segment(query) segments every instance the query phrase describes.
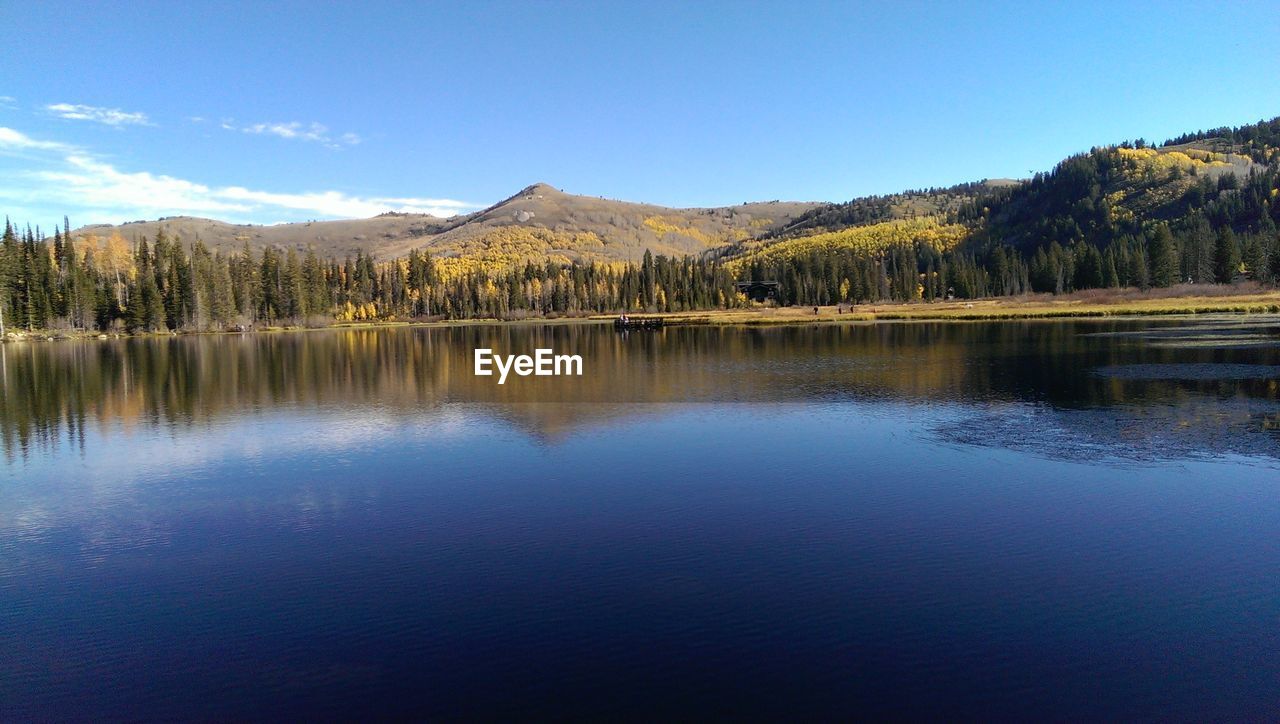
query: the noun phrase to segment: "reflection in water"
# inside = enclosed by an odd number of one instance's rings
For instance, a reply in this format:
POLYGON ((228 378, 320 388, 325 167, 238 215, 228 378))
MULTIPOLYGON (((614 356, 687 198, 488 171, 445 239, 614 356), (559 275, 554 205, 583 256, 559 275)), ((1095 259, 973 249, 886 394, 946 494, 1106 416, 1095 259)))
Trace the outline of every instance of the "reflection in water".
POLYGON ((364 330, 19 344, 1 346, 0 443, 9 462, 66 444, 84 448, 86 428, 93 425, 104 439, 139 427, 208 425, 222 419, 286 409, 351 410, 394 416, 418 416, 449 402, 478 403, 542 440, 637 411, 631 403, 868 401, 976 405, 972 422, 959 430, 941 429, 948 439, 1054 451, 1074 434, 1096 446, 1115 440, 1120 451, 1140 437, 1153 455, 1241 450, 1274 455, 1275 440, 1236 434, 1275 428, 1280 347, 1237 342, 1273 334, 1273 323, 1110 321, 988 323, 919 323, 761 328, 688 327, 619 335, 607 325, 584 324, 364 330), (565 378, 511 378, 506 385, 472 374, 472 350, 489 347, 501 354, 527 353, 541 347, 584 356, 585 376, 565 378), (1176 339, 1195 339, 1195 345, 1167 345, 1176 339), (1172 433, 1178 445, 1163 444, 1172 433))
POLYGON ((1280 378, 1280 366, 1270 365, 1219 363, 1176 363, 1172 364, 1133 364, 1095 368, 1094 373, 1106 377, 1141 380, 1200 380, 1214 382, 1229 380, 1271 380, 1280 378))
POLYGON ((0 720, 163 719, 838 719, 855 710, 874 719, 1014 718, 1267 720, 1279 698, 1274 570, 1280 565, 1276 380, 1263 374, 1211 374, 1277 366, 1275 347, 1228 345, 1164 345, 1184 323, 1111 321, 675 329, 621 336, 605 325, 497 326, 21 344, 0 346, 0 429, 7 457, 0 479, 0 720), (493 380, 470 374, 474 347, 510 354, 545 347, 584 356, 582 378, 493 380))
POLYGON ((1229 454, 1280 459, 1280 406, 1273 401, 1236 396, 1221 398, 1191 395, 1173 404, 1124 405, 1107 408, 1061 409, 1018 403, 983 406, 956 419, 930 426, 932 435, 943 442, 1020 451, 1063 460, 1112 466, 1126 461, 1140 463, 1219 456, 1229 454))

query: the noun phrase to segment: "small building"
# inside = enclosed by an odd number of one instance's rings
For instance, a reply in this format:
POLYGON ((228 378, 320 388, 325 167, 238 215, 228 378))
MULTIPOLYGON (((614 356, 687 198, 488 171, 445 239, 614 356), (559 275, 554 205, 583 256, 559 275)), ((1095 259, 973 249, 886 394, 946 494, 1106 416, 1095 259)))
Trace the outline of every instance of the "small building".
POLYGON ((780 283, 775 281, 747 281, 747 282, 736 282, 737 291, 743 294, 753 301, 758 302, 762 302, 771 299, 777 300, 781 287, 780 283))

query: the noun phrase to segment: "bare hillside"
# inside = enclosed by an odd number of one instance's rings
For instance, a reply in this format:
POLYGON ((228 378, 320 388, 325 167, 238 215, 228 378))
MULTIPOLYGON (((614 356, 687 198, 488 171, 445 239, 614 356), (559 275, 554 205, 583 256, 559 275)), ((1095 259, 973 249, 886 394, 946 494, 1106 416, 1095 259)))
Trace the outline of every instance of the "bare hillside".
POLYGON ((143 236, 153 240, 160 231, 188 242, 198 239, 220 251, 269 247, 303 249, 314 248, 320 255, 341 257, 360 249, 382 260, 402 256, 414 249, 426 249, 438 256, 494 261, 531 257, 591 261, 639 260, 646 249, 656 254, 680 255, 700 252, 730 242, 759 237, 775 231, 807 211, 825 205, 811 202, 762 202, 722 208, 680 209, 568 194, 540 182, 481 212, 445 219, 423 215, 385 214, 369 219, 295 223, 267 226, 234 224, 185 216, 117 225, 97 225, 81 228, 78 233, 105 237, 117 232, 131 242, 143 236))
POLYGON ((180 216, 115 225, 92 225, 81 228, 76 234, 94 234, 105 238, 118 231, 126 240, 133 242, 142 237, 153 240, 162 229, 167 235, 189 242, 199 239, 211 248, 223 251, 243 249, 246 244, 257 251, 265 247, 291 248, 302 250, 313 248, 323 256, 341 257, 360 249, 375 253, 396 242, 428 236, 446 226, 446 220, 427 215, 385 214, 369 219, 305 222, 265 226, 233 224, 210 219, 180 216))

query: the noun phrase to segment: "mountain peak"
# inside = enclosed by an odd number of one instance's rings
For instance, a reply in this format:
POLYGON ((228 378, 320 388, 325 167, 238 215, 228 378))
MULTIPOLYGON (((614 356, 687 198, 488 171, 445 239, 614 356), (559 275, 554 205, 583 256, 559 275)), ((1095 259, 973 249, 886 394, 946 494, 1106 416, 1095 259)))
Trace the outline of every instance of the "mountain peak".
POLYGON ((516 196, 532 195, 554 193, 561 193, 558 189, 544 182, 538 182, 526 187, 519 192, 516 196))

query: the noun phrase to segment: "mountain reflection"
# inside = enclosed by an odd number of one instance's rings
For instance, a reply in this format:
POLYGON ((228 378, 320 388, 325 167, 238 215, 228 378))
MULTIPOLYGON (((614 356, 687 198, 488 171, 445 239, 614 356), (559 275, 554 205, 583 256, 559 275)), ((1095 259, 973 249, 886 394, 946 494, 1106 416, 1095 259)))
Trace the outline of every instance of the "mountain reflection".
POLYGON ((10 462, 41 449, 84 445, 86 428, 105 438, 139 427, 195 427, 242 416, 312 409, 426 418, 447 403, 479 404, 536 438, 551 441, 571 431, 639 414, 637 403, 790 403, 888 401, 963 408, 967 424, 938 427, 938 435, 967 444, 1007 444, 1054 449, 1084 439, 1102 445, 1140 438, 1157 453, 1170 440, 1187 452, 1243 451, 1274 455, 1278 381, 1270 373, 1280 361, 1273 329, 1265 324, 1128 321, 861 324, 778 327, 682 327, 621 335, 605 324, 490 325, 60 342, 30 342, 0 346, 0 444, 10 462), (509 377, 506 384, 473 375, 473 350, 484 346, 500 354, 531 353, 539 347, 584 357, 583 377, 509 377), (1254 372, 1215 378, 1214 371, 1228 367, 1254 372))

